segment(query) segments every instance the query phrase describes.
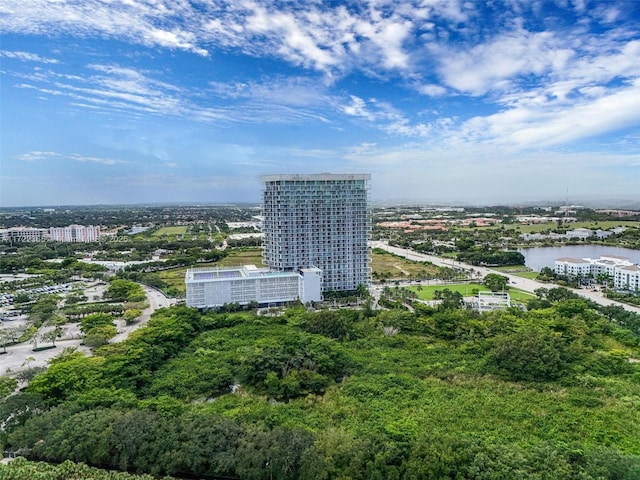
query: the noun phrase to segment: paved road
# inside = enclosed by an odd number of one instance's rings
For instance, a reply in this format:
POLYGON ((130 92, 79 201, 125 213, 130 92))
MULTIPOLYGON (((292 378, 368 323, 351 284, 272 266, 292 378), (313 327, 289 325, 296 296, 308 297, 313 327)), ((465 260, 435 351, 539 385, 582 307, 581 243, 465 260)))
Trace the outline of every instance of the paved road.
MULTIPOLYGON (((56 348, 33 352, 33 344, 25 343, 7 347, 7 354, 0 355, 0 375, 10 372, 19 372, 36 366, 46 366, 48 361, 60 353, 65 347, 75 347, 82 351, 90 353, 90 349, 81 345, 82 337, 76 324, 69 324, 64 326, 65 332, 62 339, 56 340, 56 348)), ((116 321, 119 333, 110 342, 118 342, 126 339, 129 334, 139 328, 147 322, 154 311, 171 305, 174 302, 159 291, 143 285, 150 306, 144 310, 140 318, 133 324, 128 326, 122 321, 116 321)), ((47 346, 46 342, 41 342, 38 346, 47 346)), ((49 330, 49 327, 42 327, 49 330)), ((39 333, 43 333, 42 329, 39 333)))
POLYGON ((116 323, 118 327, 118 334, 110 340, 111 343, 123 341, 127 338, 129 334, 148 322, 152 313, 161 308, 167 308, 175 302, 171 299, 169 299, 160 291, 147 286, 143 285, 147 298, 149 304, 148 308, 144 310, 142 314, 134 324, 128 325, 123 321, 117 321, 116 323))
MULTIPOLYGON (((375 241, 370 243, 373 248, 380 248, 413 261, 427 261, 439 266, 444 266, 452 268, 461 268, 475 272, 480 275, 484 276, 490 273, 496 273, 505 276, 509 279, 511 285, 522 290, 532 293, 539 288, 553 288, 553 285, 547 284, 530 279, 520 277, 488 268, 471 265, 449 259, 423 254, 407 249, 391 246, 385 242, 375 241)), ((569 289, 577 294, 604 306, 613 305, 620 306, 629 311, 640 314, 640 308, 608 299, 602 293, 584 289, 569 289)))

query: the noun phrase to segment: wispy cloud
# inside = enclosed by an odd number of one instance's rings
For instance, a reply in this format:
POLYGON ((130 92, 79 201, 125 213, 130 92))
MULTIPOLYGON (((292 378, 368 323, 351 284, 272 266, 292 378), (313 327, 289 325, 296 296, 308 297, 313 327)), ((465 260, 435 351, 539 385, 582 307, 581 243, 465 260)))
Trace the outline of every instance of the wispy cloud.
POLYGON ((130 162, 121 160, 88 156, 77 154, 66 154, 48 151, 33 151, 17 156, 18 160, 28 162, 59 161, 69 160, 71 161, 85 163, 95 163, 105 165, 112 165, 125 164, 130 162))
MULTIPOLYGON (((578 150, 587 139, 596 143, 607 134, 616 131, 627 133, 625 139, 607 139, 600 144, 626 141, 628 151, 637 148, 637 136, 628 131, 640 127, 640 40, 637 27, 638 2, 532 2, 517 0, 474 2, 459 0, 376 0, 357 2, 276 2, 265 0, 194 2, 183 0, 3 0, 0 29, 15 36, 28 34, 119 41, 113 51, 83 53, 71 66, 65 57, 39 51, 0 51, 11 67, 2 72, 16 81, 7 88, 24 88, 20 93, 44 98, 74 114, 82 109, 129 120, 180 119, 190 127, 195 123, 245 129, 226 145, 256 138, 271 147, 277 139, 263 139, 264 123, 291 143, 268 159, 261 158, 265 146, 247 145, 252 154, 232 149, 228 154, 238 165, 275 167, 280 159, 299 156, 302 168, 314 161, 329 163, 332 156, 360 165, 387 167, 432 165, 439 161, 480 170, 475 164, 504 169, 519 165, 533 151, 578 150), (305 124, 320 128, 299 140, 287 130, 273 127, 305 124)), ((19 157, 25 161, 69 160, 109 164, 115 160, 33 151, 19 157)), ((184 163, 167 154, 157 163, 169 169, 184 163)), ((574 166, 574 158, 549 156, 574 166)), ((624 169, 632 164, 625 155, 619 159, 624 169)), ((543 157, 534 157, 538 165, 548 166, 543 157)))
POLYGON ((54 64, 59 63, 59 60, 51 58, 46 58, 36 54, 27 52, 19 51, 10 51, 2 50, 0 53, 0 57, 10 58, 15 59, 22 61, 29 62, 36 62, 46 64, 54 64))

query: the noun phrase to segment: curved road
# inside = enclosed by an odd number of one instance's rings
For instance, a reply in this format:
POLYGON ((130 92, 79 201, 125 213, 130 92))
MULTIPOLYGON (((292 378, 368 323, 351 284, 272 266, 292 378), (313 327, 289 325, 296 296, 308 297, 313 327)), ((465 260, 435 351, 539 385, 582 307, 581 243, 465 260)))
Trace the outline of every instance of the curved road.
MULTIPOLYGON (((553 285, 542 283, 535 280, 520 277, 488 268, 471 265, 449 259, 419 253, 412 250, 391 246, 384 242, 374 240, 371 244, 372 248, 380 248, 413 261, 427 261, 439 266, 453 267, 462 268, 475 271, 484 276, 490 273, 497 273, 508 278, 511 285, 525 291, 532 293, 539 288, 553 288, 553 285)), ((591 300, 601 305, 607 306, 611 305, 620 306, 629 311, 640 314, 640 307, 630 305, 608 299, 602 293, 589 290, 579 289, 569 289, 583 297, 591 300)))

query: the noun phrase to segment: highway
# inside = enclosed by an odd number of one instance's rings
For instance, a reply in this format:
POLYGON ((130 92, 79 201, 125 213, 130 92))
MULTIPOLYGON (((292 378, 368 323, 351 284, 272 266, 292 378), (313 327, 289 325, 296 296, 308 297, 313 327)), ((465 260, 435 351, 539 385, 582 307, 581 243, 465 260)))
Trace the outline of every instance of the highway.
MULTIPOLYGON (((474 272, 483 277, 490 273, 496 273, 509 278, 510 285, 516 288, 532 293, 539 288, 554 288, 556 285, 544 283, 495 270, 489 268, 472 265, 431 255, 422 254, 409 249, 391 246, 385 242, 379 241, 373 241, 371 244, 372 248, 380 248, 413 261, 430 262, 436 265, 452 268, 462 268, 474 272)), ((607 299, 601 292, 583 289, 569 289, 583 297, 605 306, 611 305, 620 306, 629 311, 640 314, 640 307, 633 306, 607 299)))

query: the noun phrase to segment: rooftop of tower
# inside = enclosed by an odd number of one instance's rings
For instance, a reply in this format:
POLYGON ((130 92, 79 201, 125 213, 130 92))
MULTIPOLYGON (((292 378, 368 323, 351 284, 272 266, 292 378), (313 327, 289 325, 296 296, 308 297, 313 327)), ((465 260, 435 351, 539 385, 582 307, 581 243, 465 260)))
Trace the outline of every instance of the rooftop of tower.
POLYGON ((322 181, 341 180, 371 180, 371 174, 342 174, 320 173, 318 174, 284 174, 266 175, 260 176, 260 181, 263 182, 286 181, 305 181, 318 180, 322 181))

